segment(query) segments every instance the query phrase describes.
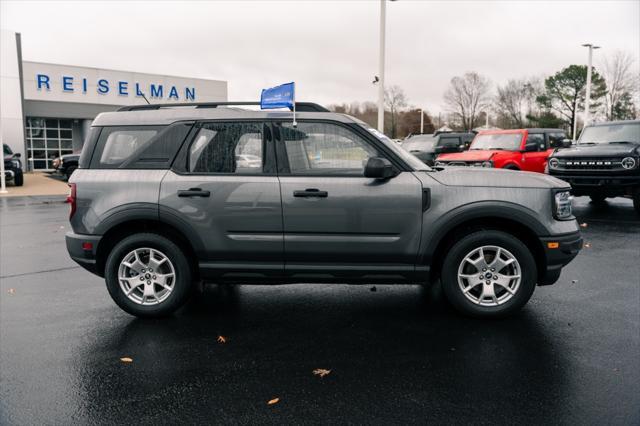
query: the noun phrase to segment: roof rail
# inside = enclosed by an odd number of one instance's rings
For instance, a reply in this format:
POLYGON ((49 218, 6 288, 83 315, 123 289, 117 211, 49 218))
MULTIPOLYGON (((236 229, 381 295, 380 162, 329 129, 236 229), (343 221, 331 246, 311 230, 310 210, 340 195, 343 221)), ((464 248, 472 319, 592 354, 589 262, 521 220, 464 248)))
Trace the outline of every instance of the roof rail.
MULTIPOLYGON (((204 102, 200 103, 168 103, 160 104, 138 105, 125 106, 118 109, 117 111, 129 111, 152 110, 156 110, 166 108, 186 107, 203 108, 216 108, 220 106, 235 106, 260 105, 260 102, 204 102)), ((330 112, 328 109, 318 104, 309 102, 296 102, 296 112, 330 112)))

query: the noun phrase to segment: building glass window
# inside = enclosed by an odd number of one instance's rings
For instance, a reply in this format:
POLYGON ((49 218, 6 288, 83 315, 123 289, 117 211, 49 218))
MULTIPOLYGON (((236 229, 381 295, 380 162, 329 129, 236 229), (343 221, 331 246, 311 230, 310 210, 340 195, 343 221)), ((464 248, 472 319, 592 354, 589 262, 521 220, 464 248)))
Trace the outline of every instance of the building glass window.
POLYGON ((27 117, 27 126, 26 130, 27 142, 27 158, 33 170, 49 170, 53 169, 52 163, 53 159, 65 154, 69 154, 73 152, 72 145, 73 133, 71 120, 59 119, 48 119, 33 117, 27 117))

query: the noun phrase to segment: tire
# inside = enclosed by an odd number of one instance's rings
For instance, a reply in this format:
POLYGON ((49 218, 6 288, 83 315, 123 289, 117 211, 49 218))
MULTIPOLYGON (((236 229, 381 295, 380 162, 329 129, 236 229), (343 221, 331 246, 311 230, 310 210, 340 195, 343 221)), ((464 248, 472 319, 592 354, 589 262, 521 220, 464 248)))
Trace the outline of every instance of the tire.
POLYGON ((511 314, 524 306, 533 294, 537 279, 537 270, 535 261, 530 251, 520 240, 505 232, 493 230, 475 231, 457 241, 449 250, 443 262, 441 275, 443 291, 448 301, 461 313, 477 317, 501 317, 511 314), (500 267, 492 273, 491 268, 500 248, 500 258, 503 263, 508 259, 515 259, 508 266, 500 267), (484 265, 480 259, 480 247, 484 250, 484 265), (473 266, 467 258, 478 261, 479 267, 473 266), (469 289, 466 296, 462 286, 469 289), (495 297, 490 296, 493 288, 495 297), (519 281, 513 276, 520 275, 519 281), (464 277, 459 278, 459 270, 464 277), (478 279, 483 275, 482 282, 478 279), (482 271, 486 263, 487 268, 482 271), (498 281, 504 284, 499 286, 498 281))
POLYGON ((607 197, 603 195, 590 195, 591 202, 594 204, 601 204, 605 203, 607 197))
POLYGON ((70 179, 73 173, 77 168, 76 166, 72 166, 67 169, 65 175, 66 173, 67 182, 70 179))
POLYGON ((14 185, 17 186, 23 186, 24 182, 24 176, 22 171, 17 171, 14 177, 14 185))
POLYGON ((633 205, 637 214, 640 215, 640 190, 636 192, 633 197, 633 205))
POLYGON ((137 317, 160 317, 170 315, 186 303, 193 287, 192 278, 192 272, 188 261, 182 249, 170 240, 160 235, 151 233, 141 233, 129 236, 117 243, 108 256, 105 267, 105 277, 106 285, 110 295, 116 304, 125 311, 137 317), (148 257, 152 249, 155 261, 150 262, 148 257), (119 277, 127 276, 131 278, 123 280, 119 277), (125 295, 126 290, 130 291, 130 296, 125 295), (133 267, 125 266, 124 261, 133 267), (161 263, 157 262, 164 257, 161 263), (163 281, 166 287, 161 286, 163 281), (138 277, 144 278, 139 281, 138 277))
POLYGON ((508 166, 503 167, 503 169, 508 170, 513 170, 518 171, 520 170, 517 166, 513 165, 506 165, 508 166))

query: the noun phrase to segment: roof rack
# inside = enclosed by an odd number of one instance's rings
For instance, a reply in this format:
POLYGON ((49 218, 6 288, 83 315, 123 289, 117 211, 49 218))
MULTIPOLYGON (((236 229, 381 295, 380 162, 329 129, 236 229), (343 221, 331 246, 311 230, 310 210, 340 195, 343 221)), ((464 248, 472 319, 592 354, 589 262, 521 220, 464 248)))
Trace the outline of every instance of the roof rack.
MULTIPOLYGON (((165 108, 186 107, 193 107, 197 109, 202 108, 216 108, 220 106, 237 106, 260 105, 260 102, 205 102, 201 103, 168 103, 160 104, 138 105, 125 106, 118 109, 117 111, 129 111, 152 110, 156 110, 165 108)), ((330 112, 328 109, 318 104, 309 102, 296 102, 296 112, 330 112)))

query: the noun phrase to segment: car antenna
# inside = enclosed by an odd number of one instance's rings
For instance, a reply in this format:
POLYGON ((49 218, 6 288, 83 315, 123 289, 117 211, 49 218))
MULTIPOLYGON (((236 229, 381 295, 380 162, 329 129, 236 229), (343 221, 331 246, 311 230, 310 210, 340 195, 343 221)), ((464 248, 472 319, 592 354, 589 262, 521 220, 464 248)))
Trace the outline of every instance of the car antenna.
POLYGON ((150 104, 150 103, 143 92, 140 92, 140 93, 143 98, 147 103, 149 106, 150 104))

